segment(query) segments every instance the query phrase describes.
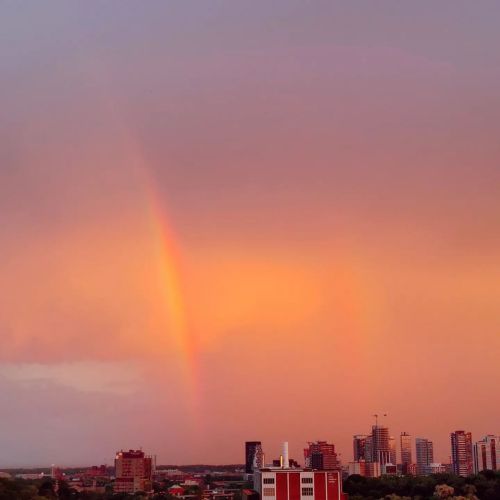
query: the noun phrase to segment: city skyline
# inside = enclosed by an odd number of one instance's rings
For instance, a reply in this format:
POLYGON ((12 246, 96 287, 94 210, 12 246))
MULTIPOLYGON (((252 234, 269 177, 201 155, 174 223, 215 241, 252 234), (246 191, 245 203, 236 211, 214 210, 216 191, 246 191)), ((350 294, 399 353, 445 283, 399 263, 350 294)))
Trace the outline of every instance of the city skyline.
POLYGON ((230 463, 241 459, 241 442, 257 438, 270 450, 289 440, 291 457, 301 461, 305 442, 323 440, 333 444, 343 463, 352 457, 352 435, 370 432, 375 413, 388 428, 398 450, 401 431, 432 440, 437 462, 448 462, 451 432, 466 428, 474 442, 499 431, 500 403, 495 396, 500 376, 500 238, 497 230, 500 211, 499 3, 455 1, 431 2, 320 2, 314 6, 297 0, 244 4, 228 1, 77 2, 49 2, 3 2, 0 6, 0 86, 3 98, 0 128, 0 466, 99 463, 117 449, 153 449, 162 463, 230 463))
MULTIPOLYGON (((468 470, 472 471, 483 470, 486 464, 490 464, 497 471, 497 462, 500 463, 500 436, 489 433, 476 438, 469 432, 457 430, 450 433, 451 443, 446 459, 440 460, 434 456, 434 441, 427 437, 413 436, 405 431, 400 432, 399 449, 390 450, 390 440, 393 439, 396 446, 396 439, 389 437, 390 429, 383 425, 377 424, 372 426, 372 433, 368 435, 356 434, 352 436, 351 455, 343 455, 335 451, 336 444, 325 440, 307 441, 302 444, 292 444, 289 456, 290 467, 301 467, 321 470, 326 469, 347 468, 351 462, 378 462, 382 467, 385 463, 401 466, 400 474, 429 474, 428 465, 448 465, 459 475, 463 475, 465 466, 459 462, 464 460, 464 444, 460 441, 462 448, 457 447, 456 440, 466 437, 469 447, 466 458, 468 470), (417 466, 414 471, 405 471, 405 465, 417 466), (373 435, 379 444, 373 445, 373 435), (301 457, 298 461, 293 457, 301 457), (302 447, 307 443, 307 448, 302 447), (366 444, 368 438, 370 443, 366 444)), ((225 463, 214 463, 199 461, 188 463, 159 461, 159 465, 195 466, 203 464, 217 466, 240 464, 246 473, 250 473, 255 467, 259 468, 273 465, 278 459, 271 454, 266 455, 266 448, 261 441, 245 441, 245 454, 225 463)), ((109 466, 117 457, 116 453, 105 459, 91 463, 52 463, 49 467, 86 467, 99 463, 109 466)), ((18 468, 35 469, 48 468, 48 464, 11 464, 4 466, 0 464, 0 468, 5 470, 18 468)), ((155 464, 158 458, 157 454, 153 453, 155 464)), ((285 442, 286 448, 289 449, 289 443, 285 442)), ((136 451, 142 450, 142 446, 136 451)))

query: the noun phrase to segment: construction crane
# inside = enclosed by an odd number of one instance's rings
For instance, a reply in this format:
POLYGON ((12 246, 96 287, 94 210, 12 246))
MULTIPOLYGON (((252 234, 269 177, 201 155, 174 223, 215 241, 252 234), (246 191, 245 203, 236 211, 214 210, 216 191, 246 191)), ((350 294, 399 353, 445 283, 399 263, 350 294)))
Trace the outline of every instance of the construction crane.
MULTIPOLYGON (((375 414, 371 415, 375 418, 375 425, 378 426, 378 422, 379 414, 375 414)), ((387 417, 386 416, 389 414, 385 413, 381 416, 387 417)))

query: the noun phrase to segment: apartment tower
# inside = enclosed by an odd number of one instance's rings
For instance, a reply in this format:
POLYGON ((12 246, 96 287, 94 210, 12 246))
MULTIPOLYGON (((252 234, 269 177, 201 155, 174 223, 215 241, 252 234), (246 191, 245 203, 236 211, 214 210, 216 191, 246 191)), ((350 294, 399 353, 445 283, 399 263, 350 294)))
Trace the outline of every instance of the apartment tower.
POLYGON ((425 475, 430 473, 430 465, 434 462, 433 447, 433 442, 425 438, 416 437, 416 450, 417 470, 417 474, 421 475, 425 475))
POLYGON ((452 464, 454 474, 464 477, 473 474, 472 441, 472 437, 470 432, 466 432, 462 430, 458 430, 450 434, 451 442, 452 464))
POLYGON ((402 474, 408 474, 408 467, 412 462, 412 444, 411 435, 403 431, 400 436, 400 447, 402 470, 402 474))

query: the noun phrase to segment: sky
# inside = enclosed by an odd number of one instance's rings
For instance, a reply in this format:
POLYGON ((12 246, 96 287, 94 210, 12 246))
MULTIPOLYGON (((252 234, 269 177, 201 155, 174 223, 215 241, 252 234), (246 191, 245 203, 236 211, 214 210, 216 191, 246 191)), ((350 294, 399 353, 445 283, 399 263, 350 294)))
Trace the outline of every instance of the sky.
POLYGON ((450 431, 468 429, 476 440, 489 433, 500 433, 500 302, 500 30, 500 3, 492 1, 253 1, 125 1, 97 2, 1 2, 0 13, 0 466, 111 464, 116 450, 142 447, 164 464, 242 463, 244 440, 262 440, 267 458, 278 456, 282 440, 290 441, 291 456, 302 462, 305 442, 322 438, 335 443, 344 463, 352 459, 352 434, 368 433, 377 412, 396 437, 403 431, 434 440, 437 461, 448 462, 450 431))

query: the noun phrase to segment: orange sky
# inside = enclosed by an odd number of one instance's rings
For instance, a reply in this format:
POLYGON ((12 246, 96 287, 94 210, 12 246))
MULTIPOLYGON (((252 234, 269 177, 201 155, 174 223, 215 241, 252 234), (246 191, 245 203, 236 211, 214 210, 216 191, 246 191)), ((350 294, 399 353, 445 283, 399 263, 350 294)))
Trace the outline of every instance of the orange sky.
POLYGON ((387 412, 392 435, 405 431, 435 440, 437 460, 447 461, 449 432, 462 427, 475 437, 498 432, 500 405, 496 396, 500 372, 499 295, 499 122, 498 7, 487 10, 461 2, 396 6, 386 1, 376 12, 368 1, 361 7, 285 2, 246 6, 220 1, 212 7, 186 2, 153 2, 141 9, 131 3, 118 10, 111 2, 100 6, 57 4, 50 7, 3 5, 0 19, 3 104, 0 157, 0 421, 0 465, 71 464, 110 461, 116 449, 142 446, 166 463, 242 462, 244 440, 262 439, 269 459, 287 439, 296 459, 307 440, 327 439, 336 443, 345 462, 351 459, 351 436, 368 431, 374 413, 387 412), (37 425, 33 428, 33 408, 37 408, 37 425))

